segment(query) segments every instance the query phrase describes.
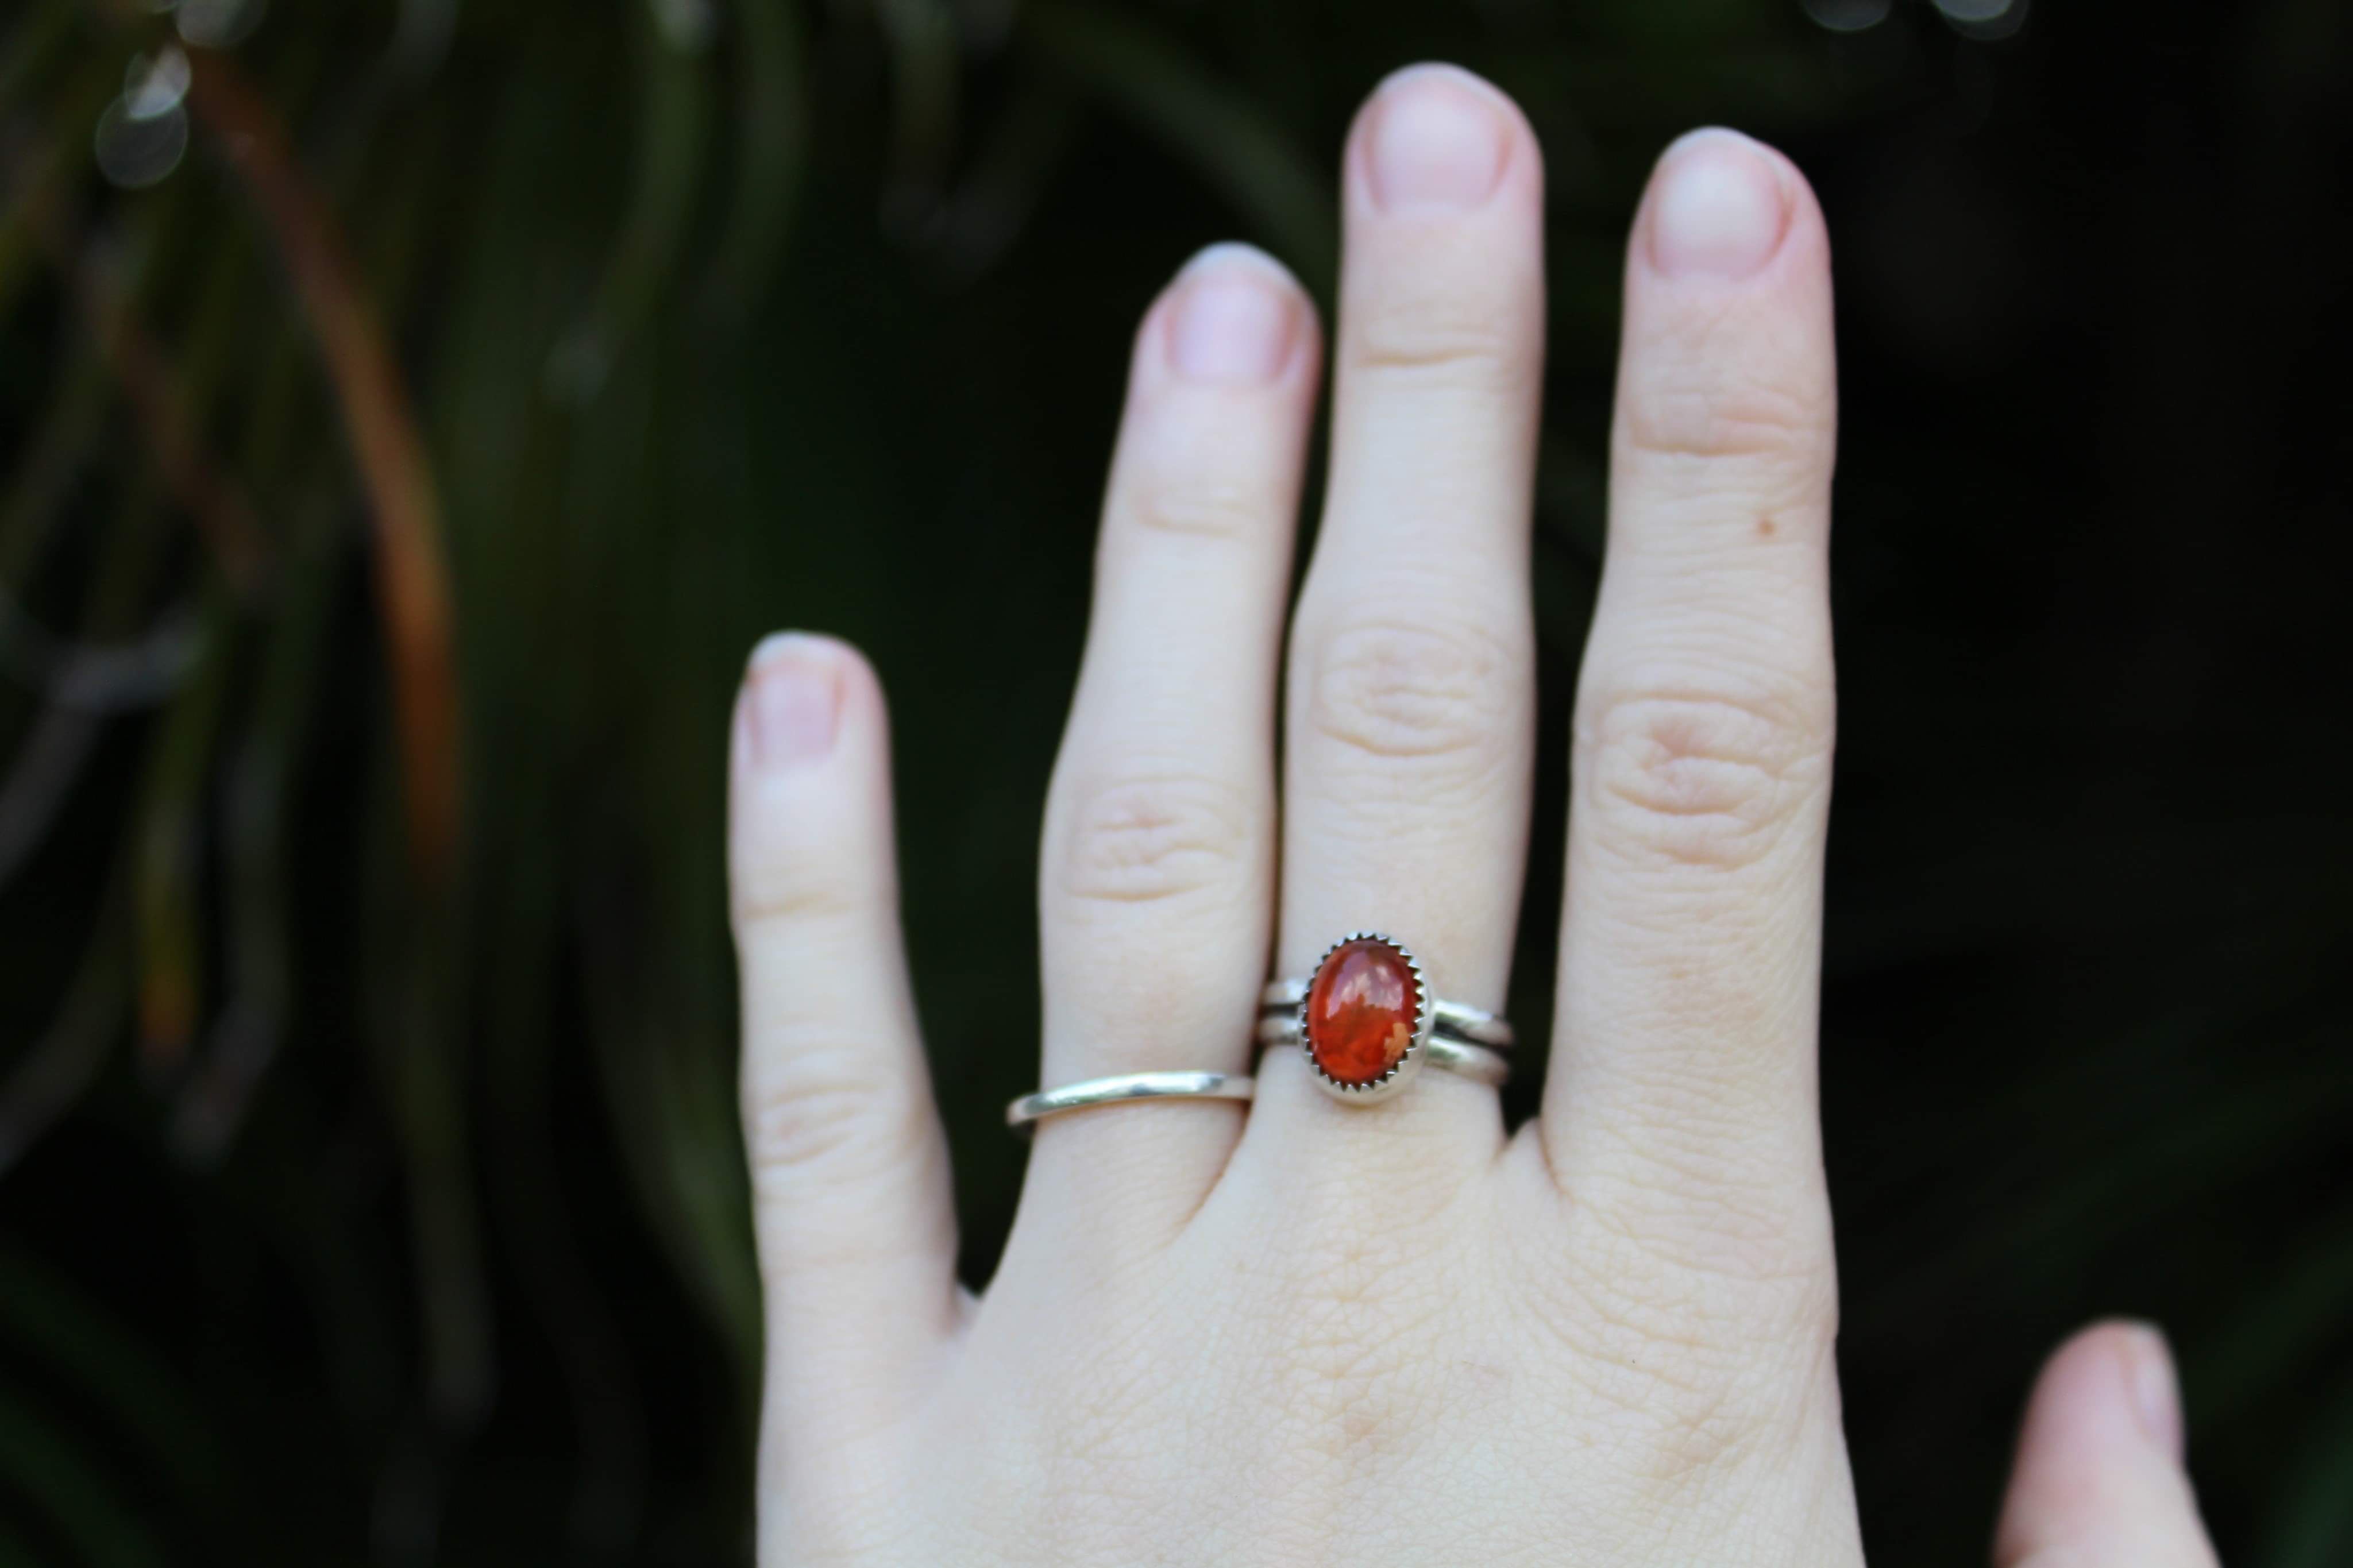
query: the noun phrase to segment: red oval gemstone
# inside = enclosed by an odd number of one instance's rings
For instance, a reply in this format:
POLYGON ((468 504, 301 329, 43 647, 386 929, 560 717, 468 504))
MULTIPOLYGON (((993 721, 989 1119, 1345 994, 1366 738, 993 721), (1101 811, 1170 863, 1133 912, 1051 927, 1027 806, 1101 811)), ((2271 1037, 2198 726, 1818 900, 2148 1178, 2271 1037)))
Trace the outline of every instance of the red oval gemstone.
POLYGON ((1414 977, 1402 953, 1387 942, 1358 938, 1336 948, 1321 965, 1307 994, 1305 1026, 1312 1057, 1325 1074, 1345 1084, 1364 1084, 1378 1079, 1403 1058, 1411 1045, 1418 1016, 1414 977))

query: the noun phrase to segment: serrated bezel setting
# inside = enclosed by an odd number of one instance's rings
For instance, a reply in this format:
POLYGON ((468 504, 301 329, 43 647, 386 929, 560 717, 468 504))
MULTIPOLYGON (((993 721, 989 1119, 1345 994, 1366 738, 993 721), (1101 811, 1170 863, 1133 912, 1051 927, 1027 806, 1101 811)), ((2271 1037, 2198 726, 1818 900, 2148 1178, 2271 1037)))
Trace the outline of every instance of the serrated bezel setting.
POLYGON ((1326 1093, 1346 1103, 1362 1106, 1388 1099, 1405 1088, 1422 1068, 1433 1021, 1433 1006, 1429 986, 1419 961, 1405 942, 1379 931, 1355 931, 1329 944, 1307 977, 1296 1012, 1299 1048, 1313 1076, 1326 1093), (1340 1079, 1326 1072, 1317 1058, 1309 1012, 1323 969, 1344 948, 1357 942, 1376 942, 1392 951, 1404 963, 1413 985, 1414 1022, 1409 1043, 1404 1054, 1380 1076, 1356 1084, 1340 1079))

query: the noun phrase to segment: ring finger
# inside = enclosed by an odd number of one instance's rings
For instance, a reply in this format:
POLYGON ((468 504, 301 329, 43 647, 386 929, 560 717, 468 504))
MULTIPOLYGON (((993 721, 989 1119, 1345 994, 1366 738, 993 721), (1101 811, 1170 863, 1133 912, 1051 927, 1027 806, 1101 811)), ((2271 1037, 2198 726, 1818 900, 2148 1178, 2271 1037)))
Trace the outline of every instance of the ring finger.
MULTIPOLYGON (((1290 276, 1263 254, 1231 245, 1203 252, 1171 285, 1140 328, 1099 543, 1095 596, 1078 689, 1050 792, 1040 872, 1045 1084, 1154 1069, 1246 1070, 1254 997, 1268 952, 1273 867, 1273 679, 1305 443, 1320 357, 1312 310, 1290 276)), ((1153 1213, 1189 1214, 1229 1152, 1239 1122, 1230 1103, 1209 1100, 1058 1118, 1040 1125, 1027 1214, 1051 1215, 1049 1229, 1113 1223, 1132 1241, 1150 1231, 1153 1213)))
MULTIPOLYGON (((1533 692, 1528 522, 1543 341, 1540 154, 1525 122, 1499 91, 1454 68, 1419 66, 1388 79, 1360 116, 1345 156, 1346 256, 1336 352, 1331 487, 1325 514, 1291 645, 1280 969, 1303 974, 1334 939, 1360 927, 1385 930, 1415 950, 1434 994, 1489 1008, 1501 1006, 1522 880, 1532 756, 1533 692)), ((1411 1091, 1375 1109, 1324 1102, 1296 1053, 1273 1052, 1261 1070, 1260 1121, 1306 1121, 1335 1130, 1379 1116, 1392 1139, 1412 1126, 1453 1142, 1499 1136, 1493 1097, 1452 1073, 1426 1073, 1411 1091)))

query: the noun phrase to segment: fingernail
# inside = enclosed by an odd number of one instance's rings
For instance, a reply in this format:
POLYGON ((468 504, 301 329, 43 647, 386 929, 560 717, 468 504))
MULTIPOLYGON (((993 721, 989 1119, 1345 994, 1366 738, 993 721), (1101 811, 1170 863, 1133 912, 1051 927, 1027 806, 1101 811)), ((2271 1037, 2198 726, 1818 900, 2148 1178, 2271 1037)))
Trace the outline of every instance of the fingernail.
POLYGON ((778 770, 815 762, 831 750, 838 728, 841 696, 838 665, 822 641, 796 633, 778 633, 761 641, 749 660, 745 707, 754 763, 763 769, 778 770))
POLYGON ((2152 1324, 2135 1324, 2126 1342, 2126 1375, 2137 1415, 2150 1441, 2179 1463, 2184 1452, 2185 1434, 2177 1374, 2164 1335, 2152 1324))
POLYGON ((1444 66, 1421 66, 1396 74, 1377 92, 1369 130, 1369 182, 1377 204, 1387 213, 1463 211, 1482 205, 1499 183, 1510 131, 1500 95, 1471 74, 1444 66))
POLYGON ((1272 260, 1246 246, 1224 245, 1210 247, 1189 263, 1179 281, 1169 329, 1169 358, 1176 374, 1189 381, 1235 385, 1262 384, 1274 379, 1291 356, 1297 313, 1286 275, 1272 260))
POLYGON ((1788 207, 1778 171, 1760 148, 1737 132, 1708 129, 1687 135, 1664 154, 1650 222, 1650 249, 1653 264, 1664 276, 1736 280, 1756 273, 1778 248, 1787 226, 1788 207))

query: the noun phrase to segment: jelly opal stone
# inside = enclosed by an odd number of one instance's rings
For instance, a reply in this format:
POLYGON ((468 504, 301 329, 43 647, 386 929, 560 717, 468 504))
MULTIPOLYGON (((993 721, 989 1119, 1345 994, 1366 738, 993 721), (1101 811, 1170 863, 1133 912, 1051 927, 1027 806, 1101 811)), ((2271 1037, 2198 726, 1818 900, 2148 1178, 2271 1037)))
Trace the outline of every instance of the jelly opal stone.
POLYGON ((1344 1084, 1366 1084, 1379 1079, 1406 1055, 1412 1042, 1418 1013, 1414 976, 1403 954, 1388 943, 1361 937, 1340 945, 1321 964, 1309 989, 1305 1011, 1306 1036, 1313 1058, 1326 1075, 1344 1084))

